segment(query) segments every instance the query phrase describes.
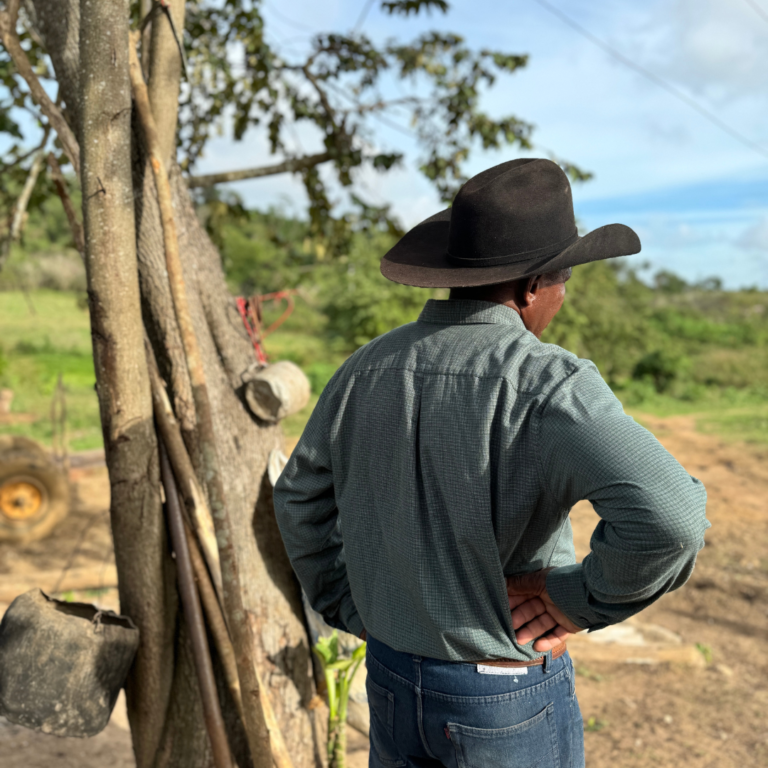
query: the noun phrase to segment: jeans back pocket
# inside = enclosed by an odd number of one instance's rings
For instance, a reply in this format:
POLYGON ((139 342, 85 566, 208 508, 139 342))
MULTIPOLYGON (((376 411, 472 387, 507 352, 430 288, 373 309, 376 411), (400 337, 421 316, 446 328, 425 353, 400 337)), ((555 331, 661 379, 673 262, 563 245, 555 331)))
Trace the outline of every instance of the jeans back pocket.
POLYGON ((393 768, 399 768, 406 765, 395 744, 393 731, 394 727, 394 694, 374 682, 369 673, 366 683, 371 717, 370 724, 370 735, 371 749, 375 754, 381 764, 393 768))
POLYGON ((492 766, 500 768, 559 768, 559 754, 554 709, 554 704, 550 703, 545 709, 530 719, 519 724, 504 728, 490 729, 471 727, 453 723, 447 725, 456 753, 459 768, 488 768, 492 766))

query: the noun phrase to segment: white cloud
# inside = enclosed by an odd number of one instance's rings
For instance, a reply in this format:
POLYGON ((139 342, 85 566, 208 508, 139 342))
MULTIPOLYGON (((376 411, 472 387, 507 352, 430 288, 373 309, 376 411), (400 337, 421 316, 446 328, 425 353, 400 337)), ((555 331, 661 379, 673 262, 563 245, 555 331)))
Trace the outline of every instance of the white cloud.
POLYGON ((753 224, 743 231, 736 241, 737 246, 746 250, 760 250, 764 252, 768 252, 768 215, 753 224))
POLYGON ((768 38, 768 25, 746 2, 733 0, 666 0, 649 8, 653 11, 632 37, 631 44, 639 63, 700 95, 724 103, 740 97, 757 97, 764 102, 766 94, 765 88, 766 42, 768 38))

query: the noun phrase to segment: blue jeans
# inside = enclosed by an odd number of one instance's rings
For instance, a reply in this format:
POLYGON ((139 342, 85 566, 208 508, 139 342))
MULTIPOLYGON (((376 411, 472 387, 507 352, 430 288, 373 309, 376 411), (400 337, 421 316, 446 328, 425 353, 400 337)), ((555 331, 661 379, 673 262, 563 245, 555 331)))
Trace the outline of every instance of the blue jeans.
POLYGON ((481 674, 476 664, 447 662, 396 651, 368 635, 367 688, 371 717, 369 768, 584 768, 583 724, 575 693, 573 665, 568 654, 539 666, 521 668, 491 668, 503 674, 481 674))

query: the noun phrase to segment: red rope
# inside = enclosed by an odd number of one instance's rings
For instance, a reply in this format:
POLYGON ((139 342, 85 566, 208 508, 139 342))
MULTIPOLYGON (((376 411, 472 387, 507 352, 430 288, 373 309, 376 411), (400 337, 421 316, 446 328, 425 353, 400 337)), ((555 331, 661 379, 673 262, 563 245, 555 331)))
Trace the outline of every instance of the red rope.
POLYGON ((294 295, 297 290, 292 289, 261 295, 257 295, 249 298, 243 297, 237 297, 236 302, 237 307, 254 350, 258 364, 267 365, 267 356, 263 346, 263 339, 278 329, 288 318, 292 313, 295 307, 294 295), (261 304, 266 301, 286 301, 287 306, 279 318, 266 329, 262 331, 262 319, 261 304))

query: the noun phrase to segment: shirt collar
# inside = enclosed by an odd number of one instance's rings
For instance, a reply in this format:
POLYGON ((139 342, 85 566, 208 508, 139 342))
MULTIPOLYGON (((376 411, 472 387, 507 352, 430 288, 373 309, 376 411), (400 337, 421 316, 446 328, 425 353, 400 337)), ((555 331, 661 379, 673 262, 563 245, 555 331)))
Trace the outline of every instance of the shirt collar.
POLYGON ((420 322, 443 325, 486 324, 498 324, 514 326, 523 330, 524 325, 521 318, 513 309, 497 303, 474 300, 439 300, 429 299, 418 318, 420 322))

